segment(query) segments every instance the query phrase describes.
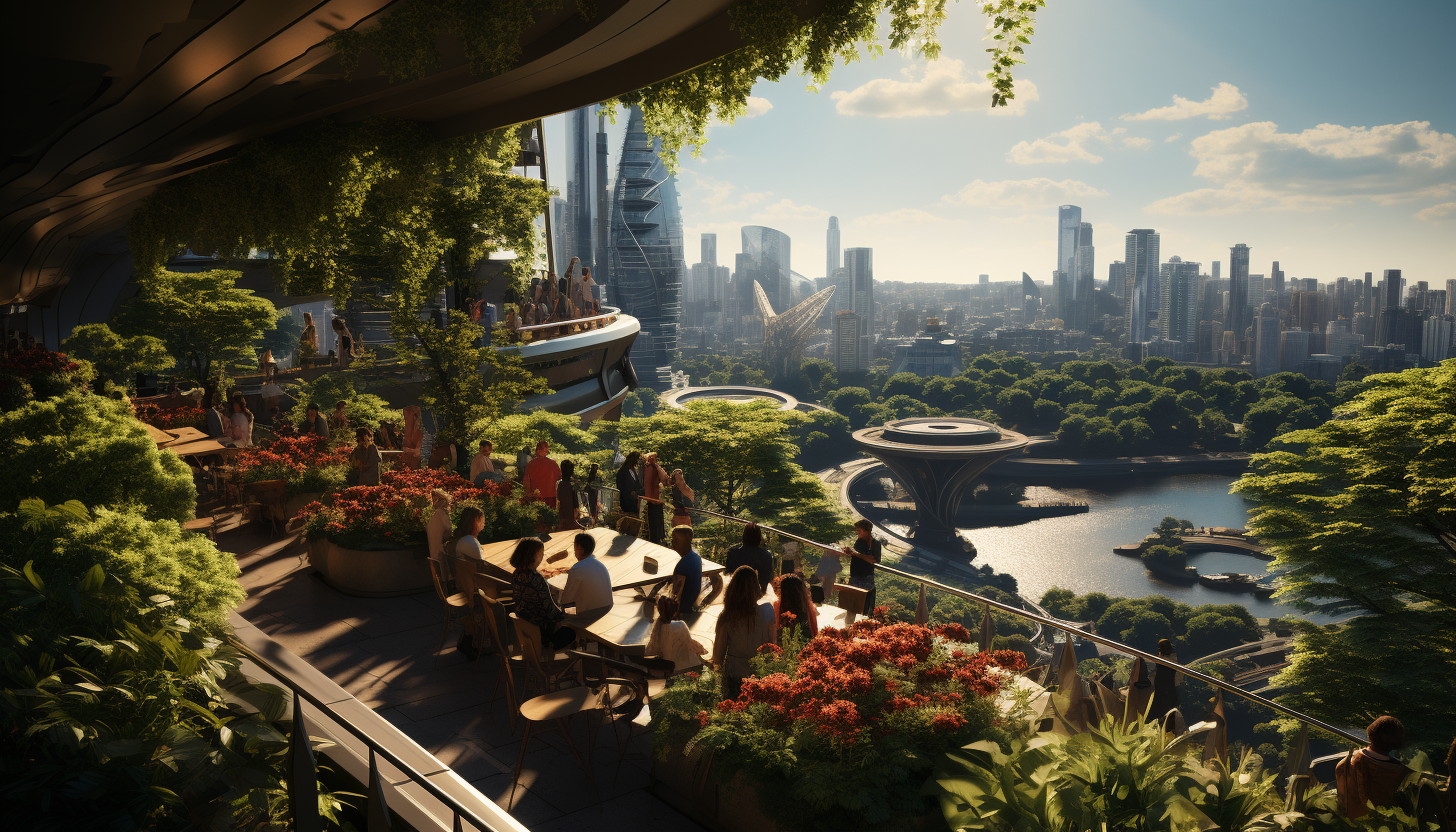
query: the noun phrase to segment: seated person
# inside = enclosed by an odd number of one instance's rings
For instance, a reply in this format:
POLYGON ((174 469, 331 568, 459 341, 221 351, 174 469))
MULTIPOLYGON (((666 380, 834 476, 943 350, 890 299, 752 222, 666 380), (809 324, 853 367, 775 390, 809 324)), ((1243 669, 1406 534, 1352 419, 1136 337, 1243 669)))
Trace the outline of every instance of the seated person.
POLYGON ((1384 715, 1377 718, 1367 729, 1369 746, 1353 752, 1337 763, 1335 777, 1339 807, 1346 818, 1357 819, 1369 814, 1369 805, 1387 807, 1393 804, 1410 769, 1390 756, 1392 752, 1404 746, 1405 730, 1402 723, 1393 716, 1384 715))
POLYGON ((707 648, 693 638, 687 624, 678 619, 679 607, 677 600, 667 595, 660 595, 656 602, 656 616, 646 649, 646 655, 659 657, 673 663, 673 673, 680 673, 702 664, 703 659, 708 653, 707 648))
POLYGON ((614 602, 610 575, 606 566, 594 556, 595 539, 590 533, 582 532, 574 536, 573 551, 576 561, 569 569, 565 585, 558 600, 562 607, 575 606, 574 616, 578 618, 598 618, 612 607, 614 602))

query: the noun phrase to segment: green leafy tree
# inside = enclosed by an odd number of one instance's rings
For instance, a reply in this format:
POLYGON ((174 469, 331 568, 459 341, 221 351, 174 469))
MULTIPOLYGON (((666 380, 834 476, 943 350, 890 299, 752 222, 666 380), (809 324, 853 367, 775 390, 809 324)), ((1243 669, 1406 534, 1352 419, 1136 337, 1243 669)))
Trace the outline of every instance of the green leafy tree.
POLYGON ((346 415, 352 427, 363 426, 377 432, 381 423, 392 422, 402 425, 403 417, 400 411, 391 409, 383 398, 366 391, 366 381, 358 372, 340 371, 322 374, 311 381, 301 380, 292 383, 290 391, 296 403, 288 417, 296 424, 306 423, 308 404, 316 404, 323 415, 327 416, 339 400, 346 403, 346 415))
POLYGON ((233 364, 257 362, 251 345, 273 327, 278 315, 271 302, 235 285, 241 275, 238 271, 218 270, 196 273, 181 273, 157 270, 139 281, 141 290, 123 309, 116 319, 119 332, 127 336, 153 336, 163 342, 181 370, 201 385, 213 380, 233 364))
POLYGON ((116 334, 106 323, 80 324, 62 344, 62 349, 69 354, 91 362, 101 377, 117 383, 129 383, 137 373, 158 373, 171 369, 176 363, 165 343, 158 338, 144 335, 125 338, 116 334))
POLYGON ((34 497, 53 505, 75 499, 88 506, 135 510, 150 520, 168 519, 183 522, 192 519, 197 497, 189 467, 174 453, 160 449, 124 402, 77 391, 56 398, 35 402, 0 416, 0 447, 6 448, 6 476, 0 479, 0 511, 14 511, 23 499, 34 497))
POLYGON ((1257 639, 1259 635, 1258 627, 1252 627, 1237 618, 1210 611, 1201 613, 1189 619, 1183 638, 1193 657, 1202 656, 1238 646, 1245 641, 1257 639))
POLYGON ((1429 524, 1456 525, 1456 360, 1435 367, 1369 377, 1370 388, 1340 409, 1340 416, 1314 428, 1278 436, 1234 488, 1256 503, 1248 525, 1274 558, 1272 568, 1281 573, 1279 598, 1305 609, 1365 611, 1337 630, 1300 637, 1289 669, 1279 677, 1289 705, 1344 724, 1358 724, 1382 713, 1398 713, 1413 740, 1427 749, 1446 744, 1456 708, 1456 569, 1448 551, 1426 531, 1429 524))

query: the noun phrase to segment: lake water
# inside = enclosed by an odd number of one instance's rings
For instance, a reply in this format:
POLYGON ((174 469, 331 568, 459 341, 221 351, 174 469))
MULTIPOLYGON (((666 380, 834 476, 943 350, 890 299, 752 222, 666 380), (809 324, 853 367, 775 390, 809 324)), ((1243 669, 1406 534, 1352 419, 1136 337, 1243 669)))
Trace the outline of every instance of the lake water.
MULTIPOLYGON (((1028 486, 1025 499, 1037 501, 1079 500, 1090 505, 1088 513, 1036 520, 1021 525, 961 530, 961 535, 977 547, 976 565, 985 564, 1017 578, 1021 595, 1037 601, 1045 590, 1055 586, 1083 594, 1096 591, 1114 596, 1133 597, 1161 594, 1188 604, 1239 603, 1261 619, 1293 614, 1319 622, 1334 620, 1318 614, 1303 614, 1272 600, 1255 599, 1251 594, 1224 592, 1197 585, 1183 586, 1154 580, 1137 559, 1113 554, 1113 546, 1138 543, 1167 515, 1191 521, 1196 526, 1245 527, 1250 503, 1228 491, 1235 478, 1224 475, 1179 475, 1166 477, 1095 480, 1083 487, 1028 486)), ((1263 575, 1268 562, 1235 552, 1207 552, 1190 556, 1188 561, 1202 573, 1235 572, 1263 575)))

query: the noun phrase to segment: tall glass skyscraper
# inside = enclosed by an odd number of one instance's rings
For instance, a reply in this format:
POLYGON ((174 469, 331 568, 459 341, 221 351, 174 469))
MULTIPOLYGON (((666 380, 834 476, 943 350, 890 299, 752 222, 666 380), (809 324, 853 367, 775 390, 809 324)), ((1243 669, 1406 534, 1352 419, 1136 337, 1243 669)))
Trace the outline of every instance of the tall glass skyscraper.
POLYGON ((1228 331, 1232 331, 1235 345, 1245 338, 1245 331, 1252 323, 1252 310, 1249 304, 1248 285, 1250 249, 1248 245, 1240 243, 1230 248, 1230 277, 1229 298, 1227 312, 1228 331))
POLYGON ((612 303, 637 319, 652 348, 645 350, 632 349, 632 359, 641 381, 649 384, 657 379, 657 369, 668 366, 678 343, 681 287, 685 262, 682 244, 682 223, 675 178, 669 173, 658 154, 660 142, 645 132, 641 110, 633 106, 629 111, 613 194, 608 251, 609 257, 608 296, 612 303))
POLYGON ((742 314, 751 314, 754 302, 753 280, 761 284, 776 313, 786 312, 792 305, 791 242, 789 236, 775 229, 761 226, 744 226, 741 230, 742 255, 740 261, 740 270, 750 274, 740 282, 743 304, 742 314))
POLYGON ((1131 286, 1131 296, 1127 311, 1127 335, 1129 343, 1138 343, 1150 340, 1148 323, 1157 307, 1159 296, 1156 288, 1159 280, 1160 236, 1154 229, 1133 229, 1125 235, 1125 271, 1131 286))
POLYGON ((1058 210, 1057 243, 1058 249, 1056 270, 1061 271, 1068 275, 1075 275, 1075 257, 1081 223, 1081 208, 1074 205, 1061 205, 1058 210))
POLYGON ((581 267, 591 268, 600 283, 606 259, 605 252, 607 233, 607 150, 604 117, 595 104, 569 111, 565 118, 566 127, 565 146, 567 173, 565 183, 565 199, 559 203, 556 215, 558 248, 555 254, 557 272, 563 274, 572 257, 579 258, 581 267))
POLYGON ((1062 312, 1066 328, 1084 332, 1088 331, 1094 318, 1095 250, 1093 243, 1093 231, 1091 223, 1082 222, 1079 226, 1073 269, 1069 279, 1070 299, 1070 310, 1062 312))
POLYGON ((847 274, 846 281, 851 291, 852 301, 851 310, 860 318, 862 357, 862 365, 867 366, 873 327, 874 303, 873 255, 870 247, 844 249, 844 267, 847 274))
POLYGON ((828 220, 828 228, 826 234, 826 266, 825 277, 832 278, 841 264, 841 240, 839 222, 837 217, 831 216, 828 220))
POLYGON ((1200 263, 1186 262, 1175 256, 1160 266, 1160 291, 1159 333, 1164 339, 1189 344, 1196 343, 1198 328, 1198 295, 1197 291, 1200 263))

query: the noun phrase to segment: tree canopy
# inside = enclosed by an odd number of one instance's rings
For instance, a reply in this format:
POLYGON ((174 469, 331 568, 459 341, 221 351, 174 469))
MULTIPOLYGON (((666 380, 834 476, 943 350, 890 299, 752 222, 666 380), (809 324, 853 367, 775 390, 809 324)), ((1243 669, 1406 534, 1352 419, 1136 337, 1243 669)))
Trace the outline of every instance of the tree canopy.
POLYGON ((71 355, 91 362, 97 373, 103 378, 117 383, 128 384, 137 373, 153 373, 166 371, 174 367, 176 362, 162 339, 148 335, 124 337, 117 334, 104 322, 78 325, 62 344, 62 349, 71 355))
POLYGON ((238 271, 218 270, 195 273, 181 273, 158 269, 149 273, 141 280, 139 293, 125 305, 116 321, 120 333, 130 338, 150 336, 160 339, 181 370, 200 384, 205 384, 238 363, 252 364, 257 361, 251 345, 273 328, 279 315, 271 302, 235 285, 240 275, 238 271))
POLYGON ((1449 726, 1456 723, 1456 587, 1456 566, 1450 548, 1432 533, 1456 525, 1456 359, 1435 367, 1371 376, 1363 380, 1364 392, 1340 407, 1336 417, 1316 427, 1286 433, 1273 439, 1269 452, 1258 455, 1234 489, 1255 502, 1248 525, 1274 558, 1272 569, 1281 572, 1279 598, 1303 608, 1366 613, 1337 631, 1301 636, 1290 669, 1279 678, 1292 705, 1332 720, 1360 723, 1384 712, 1398 713, 1409 729, 1430 744, 1449 742, 1449 726))

